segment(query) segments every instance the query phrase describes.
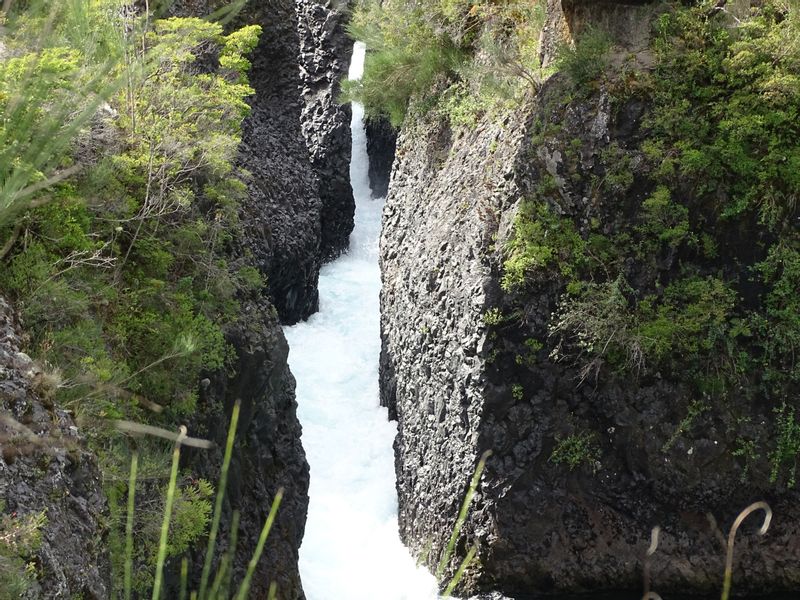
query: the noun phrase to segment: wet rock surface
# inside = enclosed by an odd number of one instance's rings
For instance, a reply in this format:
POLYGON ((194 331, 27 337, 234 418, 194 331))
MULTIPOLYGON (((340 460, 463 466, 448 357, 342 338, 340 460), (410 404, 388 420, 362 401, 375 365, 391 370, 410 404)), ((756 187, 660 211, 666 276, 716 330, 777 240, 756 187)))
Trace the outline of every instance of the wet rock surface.
POLYGON ((340 80, 347 75, 353 43, 346 34, 348 3, 335 4, 330 0, 297 0, 301 93, 303 101, 301 117, 302 131, 306 141, 321 203, 321 235, 320 250, 323 260, 331 260, 347 249, 354 222, 355 204, 349 178, 349 166, 351 154, 350 105, 339 105, 340 80))
POLYGON ((20 325, 8 303, 0 295, 0 498, 4 503, 4 513, 20 518, 44 511, 47 519, 41 529, 41 545, 30 558, 38 571, 37 581, 24 598, 69 598, 102 599, 110 597, 111 589, 109 556, 105 542, 108 513, 106 498, 102 492, 96 458, 88 449, 70 414, 53 406, 37 393, 45 376, 40 368, 24 353, 20 325))

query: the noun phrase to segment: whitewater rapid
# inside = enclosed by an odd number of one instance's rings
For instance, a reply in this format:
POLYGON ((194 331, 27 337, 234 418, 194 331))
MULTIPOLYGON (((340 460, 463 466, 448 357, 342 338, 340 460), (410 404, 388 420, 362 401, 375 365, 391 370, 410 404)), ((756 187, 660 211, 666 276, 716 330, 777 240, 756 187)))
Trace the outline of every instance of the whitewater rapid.
MULTIPOLYGON (((297 382, 298 415, 303 428, 302 442, 311 468, 309 513, 298 563, 307 600, 431 600, 437 598, 434 577, 416 565, 399 538, 392 444, 397 427, 388 421, 386 409, 380 407, 378 389, 380 272, 377 259, 383 201, 371 198, 362 105, 352 104, 352 154, 350 174, 356 205, 355 224, 348 253, 322 269, 319 282, 320 310, 307 321, 285 330, 290 346, 289 364, 297 382)), ((349 76, 352 80, 362 77, 365 49, 361 42, 355 44, 349 76)))

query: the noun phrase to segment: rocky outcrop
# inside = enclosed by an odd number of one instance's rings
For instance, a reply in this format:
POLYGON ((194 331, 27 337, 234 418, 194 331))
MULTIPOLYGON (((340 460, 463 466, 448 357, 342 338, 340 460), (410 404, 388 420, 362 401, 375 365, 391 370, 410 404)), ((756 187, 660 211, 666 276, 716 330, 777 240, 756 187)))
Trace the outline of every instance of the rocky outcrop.
MULTIPOLYGON (((211 481, 217 481, 232 407, 238 399, 241 403, 240 417, 230 470, 218 554, 224 553, 229 539, 232 510, 238 510, 241 516, 235 564, 235 581, 242 576, 257 544, 260 533, 278 489, 284 488, 284 495, 276 520, 253 578, 251 598, 267 597, 270 583, 278 583, 279 597, 292 600, 304 597, 296 563, 305 525, 308 502, 309 469, 300 440, 301 428, 296 416, 295 383, 287 364, 288 348, 274 308, 264 301, 251 299, 245 302, 242 320, 228 329, 226 338, 236 351, 235 376, 218 371, 205 380, 201 389, 200 414, 193 429, 196 434, 216 442, 214 450, 187 452, 186 464, 195 472, 211 481)), ((194 575, 201 571, 203 556, 198 555, 194 575)))
POLYGON ((307 144, 321 202, 321 236, 320 249, 323 260, 331 260, 347 249, 350 235, 354 225, 355 204, 349 178, 351 147, 350 127, 351 113, 349 104, 339 104, 340 81, 347 73, 353 45, 345 30, 348 12, 347 3, 335 3, 330 0, 297 0, 298 26, 300 47, 299 62, 303 104, 301 117, 302 129, 307 144))
MULTIPOLYGON (((403 129, 384 213, 384 228, 381 240, 382 310, 381 401, 398 420, 398 432, 395 444, 401 537, 417 556, 432 548, 428 563, 434 567, 452 528, 482 448, 482 422, 491 408, 487 401, 489 382, 487 378, 488 335, 481 317, 490 303, 488 294, 493 282, 494 262, 489 249, 501 215, 511 210, 518 196, 513 169, 521 149, 526 120, 520 114, 500 123, 484 123, 473 131, 452 131, 447 124, 434 122, 419 123, 403 129)), ((483 520, 490 515, 488 501, 479 511, 483 520)))
MULTIPOLYGON (((651 191, 644 182, 642 157, 633 151, 643 139, 641 124, 647 106, 635 98, 614 106, 606 89, 569 101, 563 76, 554 77, 520 109, 498 121, 486 118, 468 131, 431 119, 408 123, 401 135, 384 215, 385 227, 381 242, 382 318, 381 398, 399 422, 395 447, 401 537, 434 568, 444 551, 475 466, 485 451, 493 451, 450 567, 450 575, 474 543, 478 559, 461 580, 465 594, 497 592, 517 600, 547 596, 641 594, 644 560, 653 526, 661 525, 660 543, 650 565, 652 586, 663 596, 719 594, 724 566, 724 539, 739 511, 755 500, 767 499, 776 515, 767 536, 755 535, 761 516, 741 528, 737 538, 734 589, 741 593, 789 592, 800 587, 800 554, 794 541, 800 533, 800 495, 768 483, 769 466, 764 455, 750 466, 761 473, 742 479, 742 460, 735 455, 741 429, 735 419, 747 414, 750 424, 774 423, 770 398, 733 398, 694 417, 689 428, 692 392, 680 376, 616 377, 611 374, 586 381, 578 363, 551 358, 557 342, 547 333, 563 287, 558 274, 535 281, 520 301, 501 289, 505 245, 523 201, 552 187, 553 212, 571 219, 587 238, 591 222, 610 230, 628 206, 639 206, 651 191), (610 172, 609 148, 630 148, 633 183, 625 190, 597 195, 594 186, 610 172), (553 459, 558 442, 577 432, 586 432, 595 445, 573 470, 553 459)), ((586 23, 625 11, 616 2, 593 14, 584 2, 567 17, 586 23)), ((622 42, 639 44, 636 32, 622 42)), ((632 22, 628 12, 618 22, 632 22)))
POLYGON ((252 110, 243 125, 243 140, 240 149, 241 163, 251 174, 244 209, 249 218, 243 223, 247 233, 248 246, 262 271, 267 274, 270 294, 283 322, 292 323, 305 318, 317 310, 318 304, 317 282, 321 263, 321 203, 317 182, 301 127, 300 75, 298 65, 300 50, 295 3, 291 0, 280 0, 267 5, 253 1, 248 3, 239 17, 243 22, 261 24, 263 31, 258 47, 253 51, 249 78, 255 93, 250 102, 252 110))
POLYGON ((369 165, 368 174, 373 197, 378 198, 385 198, 388 192, 391 170, 395 155, 397 140, 397 132, 385 118, 378 117, 367 119, 365 126, 367 142, 367 152, 369 159, 369 165))
MULTIPOLYGON (((28 516, 43 512, 45 520, 40 529, 41 542, 30 556, 20 557, 33 563, 37 573, 36 580, 23 598, 67 598, 104 599, 110 597, 111 589, 109 554, 105 543, 108 506, 101 487, 96 458, 87 448, 70 414, 54 407, 37 392, 47 393, 47 375, 22 351, 23 345, 19 326, 9 305, 0 296, 0 499, 3 503, 3 514, 12 516, 6 525, 22 522, 28 516)), ((2 531, 3 557, 15 544, 12 529, 2 531)), ((3 559, 4 575, 13 579, 12 566, 3 559)))

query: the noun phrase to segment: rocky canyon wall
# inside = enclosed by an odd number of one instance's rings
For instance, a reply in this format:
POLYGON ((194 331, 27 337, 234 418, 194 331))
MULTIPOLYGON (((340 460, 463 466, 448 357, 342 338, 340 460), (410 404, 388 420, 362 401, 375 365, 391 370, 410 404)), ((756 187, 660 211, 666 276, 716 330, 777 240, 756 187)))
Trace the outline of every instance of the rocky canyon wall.
MULTIPOLYGON (((252 0, 236 15, 232 25, 260 24, 264 32, 251 58, 252 111, 244 123, 238 163, 246 173, 247 192, 239 210, 244 234, 226 243, 230 268, 257 267, 268 285, 265 291, 242 293, 240 318, 225 327, 226 339, 236 354, 230 369, 207 373, 199 385, 199 399, 189 435, 212 440, 217 445, 210 450, 183 449, 182 466, 212 482, 217 482, 231 409, 237 400, 242 404, 217 553, 225 551, 233 510, 241 512, 237 554, 233 566, 235 582, 243 576, 278 488, 286 493, 251 586, 251 597, 266 597, 271 582, 277 582, 279 598, 296 599, 304 597, 296 562, 305 524, 309 475, 296 414, 295 383, 287 363, 288 349, 281 325, 306 318, 317 310, 317 279, 322 262, 344 251, 353 222, 354 203, 349 185, 350 109, 336 104, 339 77, 347 70, 351 49, 344 32, 345 9, 326 2, 283 0, 265 3, 252 0)), ((32 388, 38 369, 21 351, 18 325, 5 301, 0 301, 0 406, 19 422, 21 430, 11 421, 0 423, 3 453, 0 463, 0 498, 6 499, 6 512, 22 515, 46 509, 48 515, 38 556, 39 581, 31 597, 59 597, 110 598, 111 590, 105 499, 96 462, 67 413, 40 399, 32 388), (30 435, 47 442, 39 445, 27 440, 30 435)), ((206 16, 220 6, 216 0, 187 0, 174 3, 169 11, 176 16, 206 16)), ((179 565, 167 562, 168 590, 177 595, 179 565)), ((203 553, 193 553, 192 583, 202 568, 203 553)))
POLYGON ((349 167, 351 152, 350 124, 351 114, 349 104, 339 105, 340 80, 347 75, 353 43, 346 34, 345 28, 348 16, 348 4, 314 0, 298 0, 297 7, 300 48, 299 55, 303 105, 301 117, 302 130, 307 144, 312 166, 316 175, 317 187, 321 202, 321 253, 323 260, 333 259, 347 249, 353 225, 355 205, 349 178, 349 167))
POLYGON ((22 597, 31 599, 40 598, 78 597, 100 599, 111 597, 111 567, 108 549, 106 524, 109 514, 96 457, 89 451, 70 414, 54 406, 48 395, 54 391, 47 384, 47 375, 24 352, 24 343, 21 325, 9 304, 0 295, 0 451, 0 497, 3 501, 3 585, 11 587, 15 578, 20 576, 12 559, 22 560, 34 531, 27 530, 25 524, 37 514, 43 515, 39 542, 25 559, 33 565, 37 573, 36 579, 22 597), (14 549, 19 551, 20 557, 13 557, 14 549))
MULTIPOLYGON (((409 120, 400 137, 385 210, 381 244, 382 316, 381 399, 399 423, 395 447, 401 535, 413 552, 435 567, 447 543, 475 466, 484 451, 492 452, 450 568, 450 575, 472 545, 477 547, 477 561, 466 571, 461 587, 468 594, 498 592, 518 600, 585 593, 641 594, 644 560, 654 526, 661 526, 660 542, 651 567, 652 586, 665 596, 719 594, 724 564, 724 539, 738 512, 754 500, 766 499, 776 513, 768 536, 758 537, 753 524, 739 531, 734 589, 750 593, 788 592, 800 586, 800 558, 795 543, 800 521, 797 491, 768 483, 766 457, 748 467, 736 452, 742 433, 736 414, 753 423, 770 423, 775 406, 766 398, 702 399, 704 408, 697 413, 697 394, 680 375, 618 376, 609 371, 586 372, 578 361, 558 359, 552 319, 564 290, 563 274, 542 272, 522 292, 511 293, 501 285, 520 210, 541 198, 557 219, 569 219, 585 240, 595 227, 608 234, 627 216, 623 207, 640 205, 652 192, 641 147, 648 133, 642 126, 649 104, 634 96, 620 103, 603 87, 575 97, 564 73, 554 76, 509 115, 484 117, 473 127, 453 127, 444 119, 431 116, 409 120), (614 176, 621 161, 630 161, 631 184, 598 188, 614 176), (561 452, 573 452, 577 462, 570 467, 561 452)), ((619 57, 633 53, 637 68, 648 68, 653 58, 647 52, 651 8, 610 3, 550 2, 543 49, 553 53, 560 39, 590 25, 602 27, 614 38, 619 57)), ((556 257, 566 255, 565 237, 553 242, 556 257)))

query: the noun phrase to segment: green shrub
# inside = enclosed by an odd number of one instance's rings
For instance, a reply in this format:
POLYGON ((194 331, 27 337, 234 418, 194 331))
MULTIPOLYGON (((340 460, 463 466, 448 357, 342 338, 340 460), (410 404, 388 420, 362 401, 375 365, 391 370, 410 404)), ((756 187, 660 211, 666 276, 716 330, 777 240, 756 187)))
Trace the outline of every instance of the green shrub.
POLYGON ((771 463, 770 482, 776 483, 784 468, 788 468, 788 474, 786 478, 786 487, 791 488, 795 486, 798 455, 800 455, 800 423, 797 423, 795 409, 785 403, 781 407, 776 409, 776 433, 775 448, 770 452, 769 457, 771 463))
MULTIPOLYGON (((48 520, 44 511, 36 513, 29 513, 24 515, 10 514, 4 514, 0 515, 0 600, 10 600, 21 597, 35 581, 36 565, 31 559, 41 544, 41 530, 48 520)), ((5 513, 5 503, 0 499, 0 513, 5 513)))
POLYGON ((559 47, 556 62, 557 68, 565 73, 577 87, 584 88, 597 79, 604 73, 608 66, 608 54, 612 47, 612 40, 608 33, 599 28, 591 27, 579 35, 575 40, 574 45, 566 44, 559 47))
POLYGON ((426 20, 422 9, 406 10, 401 3, 389 2, 381 4, 369 3, 355 14, 349 30, 352 37, 364 41, 369 49, 363 76, 359 81, 343 81, 343 100, 361 102, 369 116, 386 116, 394 126, 402 125, 411 97, 417 95, 424 96, 428 94, 436 81, 452 73, 463 60, 463 53, 446 34, 436 32, 426 20))
POLYGON ((582 465, 588 466, 595 472, 599 467, 600 451, 595 433, 583 431, 571 434, 563 438, 556 436, 556 444, 548 460, 555 464, 565 464, 571 472, 582 465))

